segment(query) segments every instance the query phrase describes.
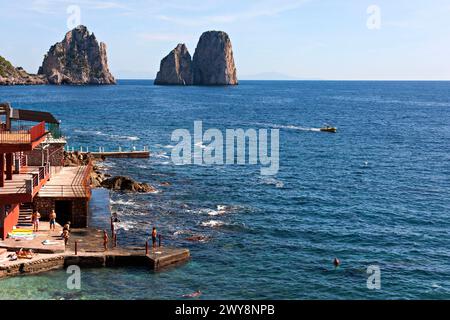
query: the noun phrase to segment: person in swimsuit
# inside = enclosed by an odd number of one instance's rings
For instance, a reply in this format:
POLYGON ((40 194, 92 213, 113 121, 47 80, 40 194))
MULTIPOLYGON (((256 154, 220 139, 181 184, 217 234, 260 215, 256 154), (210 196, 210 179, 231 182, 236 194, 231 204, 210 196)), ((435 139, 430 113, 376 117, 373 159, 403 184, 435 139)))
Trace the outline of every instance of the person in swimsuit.
POLYGON ((66 230, 69 232, 70 232, 70 223, 71 225, 70 221, 66 223, 63 227, 63 231, 66 230))
POLYGON ((108 234, 106 230, 104 230, 103 233, 103 241, 104 251, 107 251, 108 249, 108 244, 109 238, 108 234))
POLYGON ((50 224, 50 230, 51 230, 55 231, 56 225, 56 214, 54 210, 53 209, 49 216, 50 224))
POLYGON ((65 246, 67 246, 70 236, 70 234, 69 230, 65 229, 67 230, 63 230, 62 236, 64 240, 65 246))
POLYGON ((157 232, 156 227, 153 227, 152 232, 152 240, 153 248, 156 248, 157 234, 157 232))
POLYGON ((32 215, 33 232, 38 232, 39 230, 39 225, 40 213, 36 210, 35 210, 32 215))
POLYGON ((335 267, 336 268, 338 268, 339 267, 341 263, 339 259, 336 257, 335 259, 334 257, 333 264, 335 267))

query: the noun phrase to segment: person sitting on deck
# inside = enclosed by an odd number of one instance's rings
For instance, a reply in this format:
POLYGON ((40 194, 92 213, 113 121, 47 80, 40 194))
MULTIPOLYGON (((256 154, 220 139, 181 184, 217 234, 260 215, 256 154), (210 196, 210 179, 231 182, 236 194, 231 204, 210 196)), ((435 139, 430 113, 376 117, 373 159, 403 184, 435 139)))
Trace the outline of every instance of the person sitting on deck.
POLYGON ((56 225, 56 216, 57 218, 56 214, 54 210, 53 209, 49 216, 50 224, 50 230, 51 230, 55 231, 56 225))
POLYGON ((108 244, 109 238, 108 234, 106 230, 104 230, 103 233, 103 241, 104 251, 107 251, 108 249, 108 244))
POLYGON ((157 235, 157 231, 156 227, 153 227, 152 234, 152 240, 153 248, 156 248, 157 235))
POLYGON ((23 248, 20 249, 20 250, 16 252, 17 257, 20 259, 32 259, 34 255, 32 250, 31 249, 27 250, 23 250, 23 248))

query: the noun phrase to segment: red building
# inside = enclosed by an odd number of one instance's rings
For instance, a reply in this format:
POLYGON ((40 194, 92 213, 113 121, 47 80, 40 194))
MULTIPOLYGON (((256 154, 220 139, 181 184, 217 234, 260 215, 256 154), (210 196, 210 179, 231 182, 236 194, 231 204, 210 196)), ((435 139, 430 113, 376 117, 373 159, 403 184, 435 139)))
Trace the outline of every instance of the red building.
POLYGON ((31 152, 45 140, 48 133, 47 129, 49 125, 58 125, 58 121, 49 113, 36 111, 13 109, 8 103, 0 104, 0 238, 5 239, 10 231, 19 224, 19 215, 21 208, 24 210, 32 210, 34 198, 48 180, 51 174, 50 163, 44 162, 37 166, 30 166, 27 162, 27 154, 31 152))

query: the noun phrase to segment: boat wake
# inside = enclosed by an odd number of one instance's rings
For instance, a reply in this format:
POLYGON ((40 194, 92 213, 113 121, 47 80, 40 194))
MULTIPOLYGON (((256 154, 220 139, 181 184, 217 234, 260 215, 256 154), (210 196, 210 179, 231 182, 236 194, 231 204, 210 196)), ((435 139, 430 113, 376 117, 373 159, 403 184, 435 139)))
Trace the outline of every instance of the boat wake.
POLYGON ((303 131, 316 132, 320 132, 320 128, 315 128, 299 126, 291 125, 280 125, 274 124, 276 125, 265 125, 271 127, 272 127, 276 129, 281 129, 299 131, 303 131))

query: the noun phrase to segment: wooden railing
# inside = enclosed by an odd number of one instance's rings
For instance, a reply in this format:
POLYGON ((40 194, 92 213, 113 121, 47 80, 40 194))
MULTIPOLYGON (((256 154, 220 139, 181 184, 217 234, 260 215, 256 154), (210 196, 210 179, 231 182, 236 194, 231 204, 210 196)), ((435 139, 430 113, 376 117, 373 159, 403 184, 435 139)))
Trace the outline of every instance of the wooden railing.
POLYGON ((19 130, 12 130, 7 131, 0 128, 0 144, 19 144, 30 143, 35 141, 42 137, 45 133, 45 122, 42 122, 32 127, 28 130, 23 129, 19 130))
MULTIPOLYGON (((78 172, 76 176, 71 185, 63 185, 47 184, 42 190, 49 194, 51 194, 56 197, 57 196, 62 197, 69 196, 74 197, 89 198, 91 197, 90 176, 93 166, 92 160, 84 167, 79 167, 78 172)), ((54 167, 49 168, 48 170, 53 170, 52 174, 61 170, 61 168, 58 169, 54 167)))
POLYGON ((90 194, 88 195, 84 186, 60 185, 45 185, 41 192, 45 190, 46 194, 50 194, 55 197, 68 197, 66 196, 73 197, 86 198, 91 195, 90 194))
POLYGON ((83 174, 82 183, 84 189, 86 194, 86 197, 90 198, 91 196, 91 183, 90 176, 93 169, 93 163, 92 159, 90 159, 83 174))
POLYGON ((41 181, 49 177, 50 173, 50 163, 47 163, 43 166, 39 167, 39 168, 38 172, 30 174, 32 175, 31 179, 25 180, 25 185, 26 191, 28 194, 32 194, 38 191, 37 189, 40 184, 41 181))

